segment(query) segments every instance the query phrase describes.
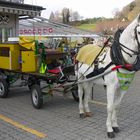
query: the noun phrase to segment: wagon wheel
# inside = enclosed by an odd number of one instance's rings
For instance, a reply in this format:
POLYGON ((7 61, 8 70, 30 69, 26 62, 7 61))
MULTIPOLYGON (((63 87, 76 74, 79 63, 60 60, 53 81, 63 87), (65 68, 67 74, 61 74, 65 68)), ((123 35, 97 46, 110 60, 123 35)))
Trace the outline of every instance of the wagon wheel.
POLYGON ((35 84, 41 85, 40 84, 40 82, 38 81, 36 81, 36 79, 32 77, 30 77, 28 78, 28 82, 27 86, 30 91, 31 89, 31 87, 35 84))
POLYGON ((32 86, 31 89, 31 99, 33 106, 37 109, 38 109, 42 108, 43 104, 43 97, 40 86, 37 84, 36 84, 32 86))
POLYGON ((2 98, 6 98, 8 95, 8 88, 9 88, 8 84, 5 79, 0 79, 0 97, 2 98))
POLYGON ((76 102, 79 102, 78 91, 78 86, 76 85, 71 89, 72 95, 73 97, 76 102))

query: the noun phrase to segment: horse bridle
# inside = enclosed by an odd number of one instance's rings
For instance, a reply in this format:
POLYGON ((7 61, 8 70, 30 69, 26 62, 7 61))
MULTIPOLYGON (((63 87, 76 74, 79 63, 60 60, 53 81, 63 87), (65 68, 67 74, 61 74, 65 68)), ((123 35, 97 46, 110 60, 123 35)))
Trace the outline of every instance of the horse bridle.
MULTIPOLYGON (((132 71, 136 71, 140 69, 140 43, 138 39, 137 31, 137 27, 139 27, 140 25, 137 25, 134 30, 135 36, 136 41, 138 45, 138 51, 135 51, 127 47, 121 43, 120 42, 119 40, 112 39, 120 46, 120 50, 121 50, 127 54, 131 57, 133 56, 131 55, 137 55, 137 56, 136 60, 134 64, 132 64, 133 68, 132 69, 128 68, 125 69, 132 71), (125 50, 124 49, 124 48, 132 52, 134 54, 131 54, 125 50)), ((124 59, 120 51, 120 57, 122 57, 123 62, 119 64, 121 65, 125 65, 124 66, 127 64, 128 64, 124 59)), ((104 71, 113 64, 115 64, 113 61, 109 63, 106 67, 101 70, 102 71, 104 71)), ((93 73, 87 75, 86 77, 89 78, 87 77, 91 77, 95 74, 92 74, 95 72, 91 72, 93 73)), ((120 32, 121 34, 123 30, 120 29, 120 32)), ((111 38, 111 37, 108 39, 108 42, 111 38)), ((99 71, 99 70, 97 66, 97 71, 99 71)), ((111 59, 113 58, 112 56, 111 59)))
MULTIPOLYGON (((131 71, 135 71, 140 70, 140 43, 138 38, 138 34, 140 34, 140 33, 137 33, 137 29, 140 25, 138 25, 134 28, 134 32, 136 43, 137 43, 138 51, 135 51, 125 46, 124 44, 120 43, 120 42, 119 40, 115 40, 115 38, 113 39, 116 43, 118 47, 117 48, 115 47, 118 51, 120 49, 117 54, 114 55, 116 56, 120 56, 119 58, 117 57, 119 59, 115 59, 115 56, 114 58, 112 54, 112 60, 115 65, 125 65, 130 63, 126 62, 126 60, 124 60, 124 59, 121 52, 122 51, 131 57, 134 55, 135 55, 137 56, 135 61, 132 65, 131 63, 132 67, 133 68, 129 70, 131 71), (130 52, 126 51, 129 50, 130 52), (131 51, 133 53, 130 53, 131 51)), ((120 34, 120 36, 123 30, 122 31, 120 30, 121 31, 120 34)))
MULTIPOLYGON (((127 52, 122 48, 123 47, 128 50, 134 53, 132 54, 134 55, 140 55, 140 43, 138 39, 137 31, 137 27, 139 27, 140 25, 137 25, 134 30, 135 38, 138 45, 138 51, 135 51, 129 48, 122 44, 123 43, 118 42, 120 46, 123 46, 121 47, 122 51, 126 53, 131 57, 133 57, 131 56, 133 55, 127 52)), ((139 34, 140 34, 140 33, 139 32, 139 34)))
POLYGON ((135 36, 136 41, 138 45, 138 54, 140 54, 140 43, 138 39, 138 34, 140 34, 140 31, 137 35, 137 27, 139 27, 140 25, 137 25, 134 30, 135 36))

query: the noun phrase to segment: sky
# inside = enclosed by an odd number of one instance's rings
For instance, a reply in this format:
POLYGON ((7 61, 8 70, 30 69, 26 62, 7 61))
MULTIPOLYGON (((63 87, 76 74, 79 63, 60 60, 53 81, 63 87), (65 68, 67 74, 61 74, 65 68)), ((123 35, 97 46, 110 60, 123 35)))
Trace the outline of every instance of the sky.
POLYGON ((42 12, 42 16, 46 18, 49 18, 49 16, 52 10, 54 12, 58 10, 62 10, 65 7, 71 9, 73 10, 71 11, 76 11, 80 14, 79 15, 84 17, 85 18, 103 17, 108 17, 106 18, 113 17, 114 10, 120 10, 125 6, 135 0, 24 0, 24 3, 29 4, 38 5, 43 7, 47 9, 46 10, 42 12))

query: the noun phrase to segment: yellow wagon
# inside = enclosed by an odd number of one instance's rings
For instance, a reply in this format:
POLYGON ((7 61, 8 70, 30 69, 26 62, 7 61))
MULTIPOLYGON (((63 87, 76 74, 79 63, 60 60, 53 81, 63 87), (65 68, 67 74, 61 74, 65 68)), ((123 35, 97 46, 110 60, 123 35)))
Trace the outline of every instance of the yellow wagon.
POLYGON ((20 86, 28 86, 31 91, 31 98, 33 106, 38 109, 42 107, 44 98, 49 95, 52 95, 52 90, 53 92, 52 85, 54 83, 58 83, 60 84, 64 82, 68 82, 70 74, 74 74, 74 65, 66 66, 66 68, 64 63, 65 62, 56 64, 56 60, 65 61, 66 59, 67 53, 58 52, 56 51, 46 50, 45 46, 43 44, 39 44, 37 43, 39 42, 35 41, 34 42, 30 42, 24 43, 23 42, 17 43, 6 43, 0 44, 0 97, 2 98, 6 98, 8 94, 8 91, 9 87, 20 86), (49 69, 50 63, 54 61, 55 59, 54 67, 51 69, 49 69), (43 85, 42 86, 42 81, 47 84, 43 85))

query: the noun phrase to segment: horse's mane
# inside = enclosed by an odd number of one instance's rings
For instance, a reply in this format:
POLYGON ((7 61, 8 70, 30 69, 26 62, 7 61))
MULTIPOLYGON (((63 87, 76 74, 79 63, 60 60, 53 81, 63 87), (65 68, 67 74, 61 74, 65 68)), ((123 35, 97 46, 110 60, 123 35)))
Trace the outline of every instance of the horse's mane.
POLYGON ((121 34, 124 30, 124 28, 122 26, 121 28, 117 28, 119 29, 115 32, 114 36, 114 40, 117 40, 112 43, 118 43, 119 41, 120 36, 121 34))
POLYGON ((115 32, 114 36, 114 40, 111 47, 111 56, 112 62, 116 65, 124 65, 125 63, 125 61, 122 55, 121 49, 119 41, 121 34, 124 30, 124 28, 120 28, 115 32))

